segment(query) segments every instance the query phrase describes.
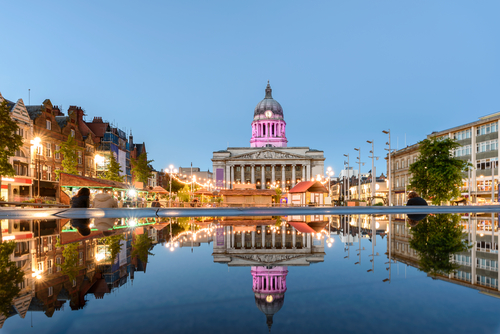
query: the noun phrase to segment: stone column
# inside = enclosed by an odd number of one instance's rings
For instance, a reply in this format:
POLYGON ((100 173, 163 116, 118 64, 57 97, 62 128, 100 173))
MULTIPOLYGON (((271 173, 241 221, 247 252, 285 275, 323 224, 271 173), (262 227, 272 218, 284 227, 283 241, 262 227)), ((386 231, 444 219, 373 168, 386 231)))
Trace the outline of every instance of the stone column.
POLYGON ((230 189, 233 189, 234 181, 234 167, 235 166, 231 165, 231 180, 230 189))
POLYGON ((265 189, 265 165, 261 165, 261 189, 265 189))
POLYGON ((272 248, 275 249, 275 240, 276 234, 274 230, 272 230, 272 248))
POLYGON ((292 249, 296 249, 296 231, 294 231, 296 230, 292 231, 292 249))
POLYGON ((230 230, 231 236, 231 249, 234 249, 235 247, 235 237, 234 232, 232 226, 231 228, 231 232, 230 230))
POLYGON ((275 165, 270 166, 272 167, 272 174, 271 183, 272 185, 275 181, 275 165))
POLYGON ((302 168, 301 181, 306 181, 306 168, 304 164, 303 163, 302 168))
POLYGON ((283 226, 281 227, 282 231, 282 249, 285 249, 286 248, 285 244, 286 240, 286 231, 285 226, 283 226))
POLYGON ((296 174, 295 168, 296 170, 296 165, 294 164, 292 164, 292 173, 291 182, 291 186, 292 188, 295 184, 296 180, 296 176, 295 172, 296 174))
POLYGON ((311 179, 311 166, 309 162, 306 166, 307 170, 306 175, 307 173, 306 178, 307 176, 307 181, 310 181, 311 179))
POLYGON ((282 170, 281 187, 284 190, 286 186, 286 178, 285 173, 286 165, 282 164, 284 165, 281 165, 282 170))
POLYGON ((246 248, 245 247, 245 233, 243 230, 241 233, 241 239, 242 249, 246 248))
POLYGON ((253 163, 251 166, 251 183, 254 184, 255 184, 255 166, 253 163))
POLYGON ((226 249, 232 248, 231 247, 231 239, 230 230, 230 226, 228 226, 225 228, 226 234, 226 238, 227 242, 226 249))
POLYGON ((265 240, 266 233, 265 226, 261 226, 262 242, 262 248, 265 248, 266 247, 265 240))
POLYGON ((251 235, 252 249, 255 249, 255 231, 253 231, 252 230, 251 235))
POLYGON ((245 182, 245 173, 244 175, 245 170, 244 172, 245 165, 242 164, 240 168, 241 168, 241 184, 244 184, 245 182))
POLYGON ((231 166, 227 165, 225 167, 225 182, 224 187, 227 189, 229 189, 230 185, 230 167, 231 166))
POLYGON ((306 235, 304 232, 302 235, 302 248, 306 248, 307 244, 306 246, 306 235))

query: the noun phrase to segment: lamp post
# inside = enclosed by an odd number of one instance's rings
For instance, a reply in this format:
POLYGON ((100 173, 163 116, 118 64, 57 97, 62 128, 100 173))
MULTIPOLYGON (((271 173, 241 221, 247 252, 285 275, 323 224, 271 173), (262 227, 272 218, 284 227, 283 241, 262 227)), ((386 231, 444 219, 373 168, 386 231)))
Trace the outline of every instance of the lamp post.
POLYGON ((371 190, 371 205, 373 205, 373 201, 375 196, 375 179, 374 177, 375 173, 374 158, 375 160, 374 151, 374 142, 372 141, 367 140, 368 143, 372 144, 372 150, 369 152, 373 155, 368 157, 372 159, 372 168, 371 177, 372 181, 371 190))
POLYGON ((40 157, 39 150, 41 150, 41 138, 37 137, 30 141, 36 152, 35 165, 35 169, 37 177, 37 197, 40 197, 40 157))
POLYGON ((177 169, 174 169, 174 166, 171 164, 167 170, 167 171, 169 174, 169 188, 170 186, 169 195, 169 207, 171 207, 172 193, 172 189, 171 191, 172 185, 172 175, 173 173, 177 173, 177 169))
POLYGON ((344 156, 348 158, 347 165, 347 200, 351 199, 350 198, 350 190, 349 192, 350 184, 350 169, 349 154, 344 154, 344 156))
POLYGON ((389 198, 388 202, 388 206, 391 206, 392 204, 392 194, 391 190, 392 186, 391 179, 391 167, 392 169, 391 160, 391 140, 390 129, 386 130, 388 131, 383 130, 382 132, 385 134, 388 134, 388 142, 386 142, 386 145, 389 147, 384 150, 388 150, 388 175, 389 185, 388 194, 389 198))
POLYGON ((359 157, 357 157, 357 160, 359 160, 355 163, 358 163, 358 200, 361 200, 361 177, 360 168, 362 163, 361 160, 361 149, 359 148, 353 148, 359 153, 359 157))
POLYGON ((329 167, 327 168, 328 182, 329 184, 328 191, 329 189, 328 196, 331 197, 331 193, 330 186, 331 176, 335 175, 334 174, 334 172, 333 172, 331 167, 329 167))

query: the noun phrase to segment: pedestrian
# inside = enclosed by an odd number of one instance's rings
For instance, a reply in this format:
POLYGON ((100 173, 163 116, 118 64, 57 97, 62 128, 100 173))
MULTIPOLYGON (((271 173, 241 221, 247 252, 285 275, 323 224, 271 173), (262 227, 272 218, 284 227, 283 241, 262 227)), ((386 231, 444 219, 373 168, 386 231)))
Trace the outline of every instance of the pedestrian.
MULTIPOLYGON (((88 208, 90 203, 90 190, 87 188, 80 188, 76 195, 71 199, 71 208, 88 208)), ((90 226, 90 219, 74 219, 70 222, 72 226, 77 229, 78 233, 82 236, 87 236, 91 233, 90 226)))
POLYGON ((159 197, 158 199, 157 195, 151 205, 151 207, 161 207, 161 205, 159 201, 159 197))
MULTIPOLYGON (((422 198, 418 196, 418 194, 414 191, 410 191, 408 194, 408 200, 406 205, 409 206, 426 206, 428 205, 426 201, 422 198)), ((423 220, 427 215, 428 214, 407 214, 409 221, 409 225, 413 227, 417 225, 419 221, 423 220)))
POLYGON ((93 208, 118 208, 118 203, 116 199, 112 196, 105 190, 103 192, 96 195, 93 200, 93 208))
POLYGON ((71 200, 71 208, 88 208, 90 203, 90 190, 87 188, 81 188, 77 193, 71 200))

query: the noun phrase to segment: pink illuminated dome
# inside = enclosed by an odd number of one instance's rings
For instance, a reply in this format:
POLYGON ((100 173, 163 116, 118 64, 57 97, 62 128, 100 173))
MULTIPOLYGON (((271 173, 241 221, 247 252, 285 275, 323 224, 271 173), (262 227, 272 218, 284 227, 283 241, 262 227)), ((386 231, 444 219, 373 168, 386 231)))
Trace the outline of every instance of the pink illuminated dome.
POLYGON ((284 295, 287 289, 286 286, 286 278, 288 271, 286 266, 269 267, 259 266, 255 266, 250 269, 253 277, 253 291, 255 295, 255 302, 260 311, 266 315, 266 322, 270 332, 273 322, 273 317, 282 307, 284 303, 284 295))
POLYGON ((268 81, 265 91, 265 98, 258 103, 254 111, 254 118, 252 124, 252 137, 250 141, 251 147, 287 147, 286 131, 286 122, 284 121, 283 110, 281 106, 272 96, 272 90, 268 81))

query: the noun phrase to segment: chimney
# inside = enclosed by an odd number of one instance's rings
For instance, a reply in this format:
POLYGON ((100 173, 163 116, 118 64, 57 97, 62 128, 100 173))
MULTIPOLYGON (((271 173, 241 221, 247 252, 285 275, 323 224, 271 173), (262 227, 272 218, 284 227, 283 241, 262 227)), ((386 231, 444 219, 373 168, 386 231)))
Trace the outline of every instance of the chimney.
POLYGON ((102 117, 94 117, 92 124, 93 123, 103 123, 102 117))

